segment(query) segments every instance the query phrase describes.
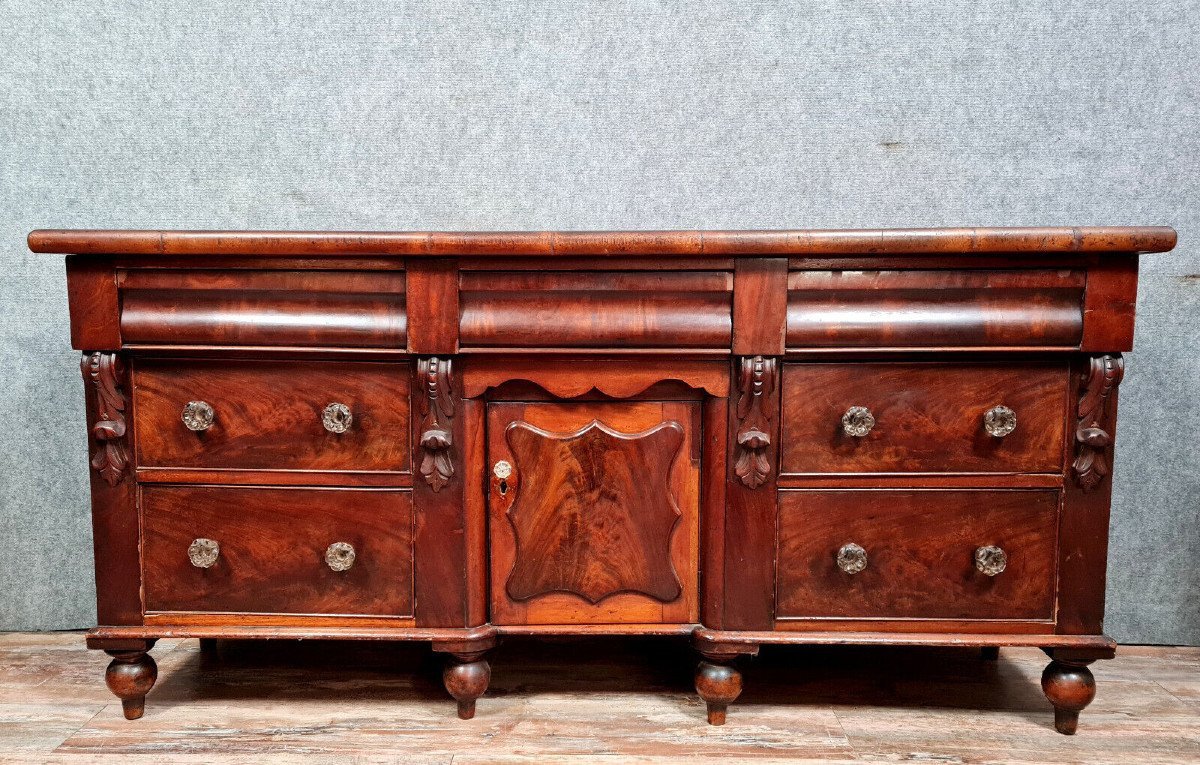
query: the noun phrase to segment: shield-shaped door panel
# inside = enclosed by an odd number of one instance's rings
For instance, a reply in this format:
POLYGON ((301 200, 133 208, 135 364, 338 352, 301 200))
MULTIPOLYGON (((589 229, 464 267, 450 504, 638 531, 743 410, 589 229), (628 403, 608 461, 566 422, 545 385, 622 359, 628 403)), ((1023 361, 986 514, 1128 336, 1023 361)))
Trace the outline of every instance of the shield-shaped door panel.
POLYGON ((697 620, 697 550, 699 491, 699 404, 685 401, 640 401, 630 402, 528 403, 507 402, 489 404, 488 425, 490 552, 492 621, 497 624, 686 623, 697 620))

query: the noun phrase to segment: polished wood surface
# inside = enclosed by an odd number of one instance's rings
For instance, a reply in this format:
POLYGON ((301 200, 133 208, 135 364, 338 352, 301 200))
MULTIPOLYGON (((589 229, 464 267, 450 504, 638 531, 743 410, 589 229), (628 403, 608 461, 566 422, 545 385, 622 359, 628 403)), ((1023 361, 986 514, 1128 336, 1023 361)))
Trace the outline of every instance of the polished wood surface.
POLYGON ((635 403, 491 404, 488 415, 489 500, 491 523, 492 617, 496 624, 528 623, 695 622, 697 611, 697 550, 699 487, 698 407, 693 403, 644 401, 635 403), (493 469, 499 462, 507 462, 512 472, 501 479, 493 469))
POLYGON ((783 399, 784 441, 781 470, 790 473, 983 472, 992 473, 1059 472, 1062 458, 1069 375, 1063 363, 902 363, 857 363, 841 364, 784 364, 783 399), (1004 437, 993 437, 984 428, 985 413, 1001 404, 1016 412, 1016 429, 1004 437), (844 432, 842 416, 854 406, 868 408, 876 421, 868 434, 857 438, 844 432))
POLYGON ((95 676, 108 659, 85 651, 79 633, 0 634, 0 761, 100 765, 167 762, 205 764, 273 762, 303 765, 314 762, 541 763, 566 760, 671 763, 702 759, 725 762, 833 762, 896 761, 988 763, 1182 764, 1194 761, 1200 733, 1200 649, 1127 646, 1095 673, 1105 675, 1075 737, 1059 736, 1038 684, 1046 658, 1034 648, 1003 648, 997 661, 983 661, 972 648, 844 647, 768 648, 745 666, 743 690, 723 727, 708 726, 691 686, 693 665, 679 641, 658 639, 590 640, 566 643, 511 638, 495 651, 491 681, 496 693, 480 702, 473 720, 464 722, 448 712, 438 665, 420 645, 315 641, 218 641, 204 653, 195 640, 161 639, 150 653, 158 665, 158 680, 140 722, 125 721, 120 703, 95 676))
POLYGON ((1074 733, 1094 682, 1092 663, 1114 654, 1102 630, 1117 391, 1132 342, 1138 253, 1170 250, 1176 233, 1163 227, 829 231, 537 232, 264 232, 34 231, 31 249, 66 254, 72 343, 82 354, 100 622, 87 644, 109 654, 108 682, 130 719, 142 715, 156 678, 153 641, 183 636, 423 641, 443 657, 441 680, 464 720, 486 715, 497 641, 501 635, 690 637, 701 662, 691 679, 712 724, 738 725, 741 703, 756 692, 747 667, 763 645, 1033 646, 1049 654, 1043 687, 1061 733, 1074 733))
POLYGON ((919 271, 798 271, 788 275, 787 346, 801 348, 894 347, 898 348, 1027 346, 1076 347, 1081 343, 1084 329, 1082 272, 1062 270, 929 272, 919 271))
POLYGON ((405 365, 361 363, 351 366, 329 362, 174 360, 142 359, 135 364, 133 390, 139 464, 149 467, 196 468, 232 468, 252 470, 345 470, 407 473, 410 469, 409 440, 395 436, 408 430, 410 369, 405 365), (183 410, 191 401, 205 401, 215 410, 211 428, 192 432, 181 420, 183 410), (344 433, 329 432, 323 422, 323 410, 333 402, 347 405, 353 418, 344 433))
POLYGON ((659 258, 728 255, 756 257, 814 254, 903 254, 952 253, 957 254, 1091 252, 1157 252, 1169 250, 1176 244, 1176 232, 1168 227, 1045 227, 847 230, 744 231, 536 232, 352 232, 40 230, 29 233, 28 245, 35 252, 87 254, 332 256, 401 255, 408 257, 486 256, 496 255, 596 257, 650 255, 659 258))
POLYGON ((664 273, 652 275, 602 272, 598 273, 535 275, 475 272, 463 287, 460 336, 463 347, 609 347, 615 344, 656 348, 728 348, 732 331, 730 289, 725 275, 701 272, 664 273), (561 321, 570 314, 572 322, 561 321))
POLYGON ((856 617, 860 618, 1019 619, 1053 621, 1058 491, 1016 491, 788 490, 780 493, 778 576, 778 614, 780 618, 856 617), (1007 568, 993 577, 977 571, 974 556, 977 547, 995 545, 1007 553, 1007 568), (846 573, 837 566, 838 549, 851 542, 866 549, 866 567, 857 573, 846 573))
POLYGON ((250 613, 408 616, 413 613, 412 505, 410 492, 393 490, 290 489, 193 486, 149 486, 142 489, 143 557, 146 612, 246 612, 250 613), (197 568, 189 558, 189 547, 197 538, 212 539, 220 545, 216 562, 208 568, 197 568), (355 555, 351 567, 334 571, 326 561, 327 547, 336 543, 351 545, 355 555))

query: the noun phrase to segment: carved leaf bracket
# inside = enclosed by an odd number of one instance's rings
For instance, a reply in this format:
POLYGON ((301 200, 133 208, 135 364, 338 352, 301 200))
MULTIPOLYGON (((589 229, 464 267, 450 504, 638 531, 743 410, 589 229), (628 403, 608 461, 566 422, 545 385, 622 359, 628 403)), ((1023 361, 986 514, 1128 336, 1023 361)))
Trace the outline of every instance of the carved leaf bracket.
POLYGON ((1073 467, 1078 484, 1086 491, 1095 488, 1111 471, 1108 453, 1113 441, 1110 420, 1106 413, 1108 400, 1123 378, 1123 358, 1119 355, 1105 355, 1091 358, 1088 369, 1083 373, 1078 406, 1078 417, 1075 435, 1077 449, 1073 467))
POLYGON ((124 365, 119 355, 111 352, 96 352, 83 355, 81 366, 85 382, 90 382, 95 401, 96 419, 90 431, 96 442, 96 448, 91 459, 91 465, 109 485, 116 486, 123 478, 129 461, 126 443, 127 424, 125 414, 128 401, 121 387, 124 374, 124 365))
POLYGON ((738 377, 738 397, 736 409, 737 424, 734 471, 743 484, 753 490, 767 481, 772 470, 768 455, 776 414, 776 400, 773 394, 777 382, 776 360, 759 356, 743 357, 740 363, 740 373, 738 377))
POLYGON ((425 393, 421 398, 422 422, 419 444, 424 453, 419 469, 420 473, 435 492, 444 487, 454 475, 454 467, 451 458, 451 448, 453 444, 451 421, 454 415, 454 401, 452 392, 451 359, 431 357, 418 360, 418 376, 425 393))

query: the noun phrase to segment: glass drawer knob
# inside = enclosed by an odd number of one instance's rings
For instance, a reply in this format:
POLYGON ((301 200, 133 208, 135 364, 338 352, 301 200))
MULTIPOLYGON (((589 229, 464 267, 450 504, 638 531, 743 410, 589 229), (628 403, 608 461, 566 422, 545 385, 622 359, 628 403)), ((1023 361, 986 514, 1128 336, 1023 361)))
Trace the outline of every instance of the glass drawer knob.
POLYGON ((985 430, 993 437, 1002 438, 1012 433, 1016 427, 1016 416, 1014 410, 1002 405, 998 405, 985 412, 984 421, 985 430))
POLYGON ((344 404, 335 402, 327 405, 323 411, 322 418, 322 422, 325 429, 330 432, 339 434, 347 431, 350 427, 353 421, 353 415, 349 407, 344 404))
POLYGON ((863 547, 854 543, 849 543, 844 545, 838 550, 837 557, 837 566, 844 572, 848 574, 855 574, 864 570, 867 566, 867 553, 863 547))
POLYGON ((325 561, 331 570, 338 572, 345 571, 351 568, 354 564, 356 557, 356 553, 354 547, 348 543, 342 542, 335 542, 328 547, 325 553, 325 561))
POLYGON ((182 412, 181 419, 188 429, 194 431, 205 431, 213 425, 215 415, 213 407, 205 401, 191 401, 186 404, 182 412))
POLYGON ((1000 547, 988 545, 977 548, 974 555, 976 568, 985 575, 993 577, 998 575, 1006 569, 1007 561, 1006 553, 1000 547))
POLYGON ((876 422, 874 417, 868 408, 860 406, 853 406, 846 411, 841 420, 843 430, 847 435, 858 438, 864 437, 869 434, 876 422))
POLYGON ((198 568, 205 569, 212 567, 218 560, 220 552, 220 547, 217 541, 205 538, 197 538, 188 546, 188 556, 192 565, 198 568))

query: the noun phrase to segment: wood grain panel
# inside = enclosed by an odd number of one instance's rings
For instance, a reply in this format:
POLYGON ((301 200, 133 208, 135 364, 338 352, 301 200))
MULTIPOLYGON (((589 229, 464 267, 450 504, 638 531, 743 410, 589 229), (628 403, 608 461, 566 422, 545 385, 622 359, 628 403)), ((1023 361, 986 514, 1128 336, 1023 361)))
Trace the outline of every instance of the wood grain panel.
POLYGON ((1053 619, 1059 492, 1038 490, 979 491, 951 490, 785 490, 780 492, 778 588, 777 614, 781 617, 976 619, 1053 619), (1008 556, 1007 569, 994 577, 975 570, 974 551, 985 544, 1001 547, 1008 556), (867 550, 867 568, 855 574, 846 574, 837 565, 838 550, 847 543, 855 543, 867 550))
POLYGON ((496 624, 651 623, 694 621, 698 606, 697 565, 700 406, 689 401, 561 404, 494 404, 489 407, 489 465, 505 459, 514 469, 503 484, 493 474, 489 493, 492 567, 492 620, 496 624))
POLYGON ((125 341, 136 344, 348 347, 404 348, 407 335, 404 273, 397 272, 305 271, 164 270, 153 269, 122 271, 120 328, 125 341))
POLYGON ((1133 254, 1115 256, 1099 261, 1088 270, 1084 309, 1084 332, 1080 350, 1094 352, 1118 352, 1132 350, 1133 346, 1138 275, 1138 256, 1133 254))
POLYGON ((410 288, 419 297, 408 306, 410 321, 408 348, 410 352, 424 354, 452 354, 458 351, 458 334, 459 300, 457 261, 446 259, 429 260, 416 260, 406 264, 410 288))
POLYGON ((72 348, 83 351, 116 350, 122 346, 119 324, 119 301, 116 270, 110 259, 71 256, 66 259, 67 287, 70 310, 70 327, 72 348))
MULTIPOLYGON (((1083 290, 1070 279, 1058 280, 1050 271, 1038 286, 1011 286, 1012 276, 1003 273, 995 286, 985 279, 956 278, 972 286, 954 287, 931 284, 931 278, 923 272, 876 271, 869 280, 861 275, 842 280, 839 272, 803 272, 792 275, 788 296, 787 347, 981 347, 1018 345, 1060 347, 1078 347, 1083 333, 1083 290)), ((1027 274, 1022 281, 1037 284, 1027 274)))
POLYGON ((735 263, 735 281, 733 311, 733 333, 732 352, 737 355, 754 355, 775 356, 784 353, 787 306, 787 260, 783 258, 739 258, 735 263))
POLYGON ((154 467, 223 468, 308 470, 409 471, 409 383, 410 367, 406 364, 266 361, 173 360, 139 359, 134 370, 134 417, 139 427, 137 445, 140 465, 154 467), (206 401, 215 411, 215 420, 207 431, 190 431, 180 419, 183 409, 190 401, 206 401), (322 424, 323 409, 334 401, 348 406, 354 419, 345 433, 329 433, 322 424))
POLYGON ((968 348, 1040 347, 1058 349, 1080 347, 1083 322, 1078 301, 1073 295, 1043 305, 1033 314, 1025 308, 1043 301, 1044 296, 1028 291, 1014 290, 1000 298, 980 298, 970 293, 929 295, 915 292, 894 293, 885 301, 873 295, 843 291, 833 291, 807 297, 804 301, 789 300, 787 345, 789 349, 822 348, 968 348))
POLYGON ((670 494, 669 473, 683 442, 683 425, 669 421, 637 434, 618 432, 596 421, 573 433, 553 433, 516 421, 505 432, 516 470, 525 477, 507 512, 516 537, 516 562, 506 584, 506 593, 515 600, 526 600, 556 591, 577 594, 592 604, 621 591, 639 593, 668 603, 679 596, 682 588, 669 560, 670 536, 681 515, 670 494))
POLYGON ((461 292, 461 342, 463 346, 503 347, 597 347, 611 345, 634 347, 692 348, 729 347, 732 331, 732 298, 723 275, 679 272, 659 273, 648 279, 644 275, 623 273, 607 274, 559 274, 541 279, 542 289, 529 289, 539 284, 523 274, 473 273, 470 281, 484 288, 461 292))
POLYGON ((1059 472, 1062 465, 1068 376, 1065 363, 931 363, 785 364, 783 380, 784 473, 987 472, 1059 472), (1002 438, 991 437, 983 428, 985 412, 1000 404, 1015 410, 1017 430, 1002 438), (876 421, 868 435, 854 438, 843 431, 841 418, 852 406, 868 407, 876 421))
POLYGON ((189 611, 315 614, 411 615, 413 610, 412 529, 413 518, 411 492, 402 490, 151 486, 142 487, 143 559, 146 611, 189 611), (213 539, 221 546, 217 562, 209 568, 198 568, 189 561, 188 546, 197 538, 213 539), (324 560, 327 547, 337 541, 353 545, 356 555, 353 565, 346 571, 333 571, 324 560))

